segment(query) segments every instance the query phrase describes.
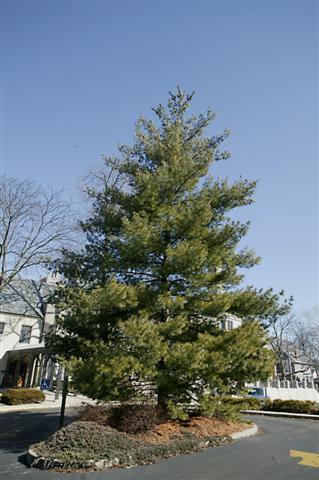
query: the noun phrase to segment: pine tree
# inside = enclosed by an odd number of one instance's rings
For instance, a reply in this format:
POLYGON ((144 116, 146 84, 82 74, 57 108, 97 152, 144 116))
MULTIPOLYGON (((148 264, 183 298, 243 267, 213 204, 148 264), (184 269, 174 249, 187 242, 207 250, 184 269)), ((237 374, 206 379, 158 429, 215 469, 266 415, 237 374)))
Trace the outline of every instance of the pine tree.
POLYGON ((61 308, 64 312, 59 321, 61 329, 50 339, 55 350, 74 360, 74 381, 84 393, 101 400, 129 399, 134 393, 133 380, 151 381, 157 385, 160 403, 173 409, 194 399, 204 402, 209 392, 229 392, 242 387, 245 381, 268 378, 274 362, 270 351, 266 348, 267 338, 261 322, 270 316, 284 314, 289 308, 289 301, 281 300, 281 293, 241 286, 244 268, 251 268, 261 260, 250 249, 239 250, 239 243, 247 232, 249 224, 232 220, 228 215, 233 209, 252 204, 256 182, 242 179, 232 183, 225 179, 211 177, 211 168, 215 161, 227 159, 229 154, 219 148, 228 135, 227 131, 212 137, 204 137, 204 131, 214 118, 212 111, 196 116, 186 116, 192 97, 178 88, 176 93, 170 93, 167 107, 160 105, 154 110, 158 123, 142 118, 137 121, 134 145, 120 147, 120 158, 105 158, 105 170, 99 185, 87 188, 93 207, 91 217, 80 224, 88 239, 81 253, 66 252, 59 267, 66 277, 73 280, 73 286, 60 291, 61 308), (222 331, 218 323, 230 313, 243 319, 243 327, 230 331, 222 331))

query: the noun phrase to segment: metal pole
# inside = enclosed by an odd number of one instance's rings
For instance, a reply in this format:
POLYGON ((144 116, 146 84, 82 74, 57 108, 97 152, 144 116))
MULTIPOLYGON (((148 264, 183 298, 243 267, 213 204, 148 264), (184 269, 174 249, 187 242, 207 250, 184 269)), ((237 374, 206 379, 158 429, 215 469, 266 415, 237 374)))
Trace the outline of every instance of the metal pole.
POLYGON ((63 364, 59 363, 57 375, 56 382, 56 388, 54 400, 58 400, 59 398, 60 393, 61 389, 61 383, 62 369, 62 365, 63 364))
POLYGON ((68 389, 68 374, 67 369, 65 369, 64 376, 62 394, 62 399, 60 415, 59 429, 61 429, 63 426, 65 411, 66 400, 68 389))

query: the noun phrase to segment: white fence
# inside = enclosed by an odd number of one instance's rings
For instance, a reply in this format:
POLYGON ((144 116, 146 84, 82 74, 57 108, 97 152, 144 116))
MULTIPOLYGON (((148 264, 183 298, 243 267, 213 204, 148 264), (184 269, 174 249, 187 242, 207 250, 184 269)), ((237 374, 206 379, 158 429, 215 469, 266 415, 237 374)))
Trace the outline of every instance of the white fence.
POLYGON ((272 400, 276 399, 289 400, 308 400, 315 401, 319 403, 319 392, 315 386, 313 382, 308 382, 305 380, 301 382, 293 381, 281 380, 274 380, 269 382, 256 382, 256 383, 247 385, 248 387, 257 388, 263 388, 264 394, 266 397, 272 400))

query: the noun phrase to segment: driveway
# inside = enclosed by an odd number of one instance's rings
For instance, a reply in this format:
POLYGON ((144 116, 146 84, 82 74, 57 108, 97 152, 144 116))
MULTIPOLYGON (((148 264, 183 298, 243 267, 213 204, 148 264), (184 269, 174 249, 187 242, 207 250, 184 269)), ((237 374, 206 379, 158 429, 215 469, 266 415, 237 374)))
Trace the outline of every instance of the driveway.
MULTIPOLYGON (((39 442, 58 427, 58 412, 47 412, 29 412, 4 414, 0 414, 0 478, 4 480, 60 480, 144 480, 285 480, 319 480, 319 471, 316 454, 319 454, 319 421, 264 417, 251 417, 260 428, 260 432, 257 436, 241 440, 229 445, 207 449, 197 454, 177 456, 152 465, 127 469, 112 469, 107 471, 86 473, 84 472, 64 474, 31 469, 24 465, 26 451, 30 443, 39 442)), ((71 420, 70 412, 67 421, 71 420)))

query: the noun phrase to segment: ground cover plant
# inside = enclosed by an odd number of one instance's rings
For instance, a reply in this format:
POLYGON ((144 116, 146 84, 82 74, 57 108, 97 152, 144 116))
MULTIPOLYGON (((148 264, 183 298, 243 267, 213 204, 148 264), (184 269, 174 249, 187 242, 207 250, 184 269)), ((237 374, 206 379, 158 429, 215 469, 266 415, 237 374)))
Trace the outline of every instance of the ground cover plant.
POLYGON ((47 441, 37 444, 32 447, 41 455, 50 460, 57 459, 62 462, 64 467, 91 468, 93 461, 106 460, 112 466, 128 466, 151 463, 160 458, 193 451, 197 451, 211 444, 220 445, 230 439, 226 436, 217 437, 217 436, 201 438, 190 432, 186 434, 177 436, 164 443, 151 443, 138 439, 133 439, 123 432, 120 432, 105 426, 99 425, 95 422, 86 422, 78 421, 60 430, 51 436, 47 441))

